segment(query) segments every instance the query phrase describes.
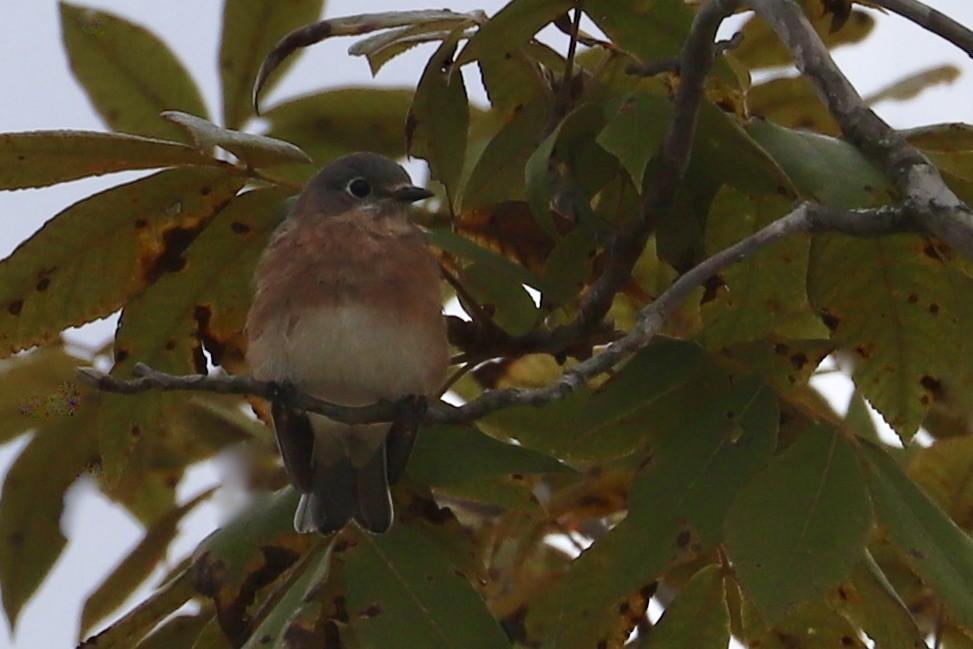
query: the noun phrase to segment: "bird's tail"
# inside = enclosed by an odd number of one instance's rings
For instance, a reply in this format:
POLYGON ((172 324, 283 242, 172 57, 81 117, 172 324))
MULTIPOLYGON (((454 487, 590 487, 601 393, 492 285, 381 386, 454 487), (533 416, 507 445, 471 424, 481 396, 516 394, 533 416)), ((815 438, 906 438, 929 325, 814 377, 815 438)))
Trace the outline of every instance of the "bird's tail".
POLYGON ((314 467, 310 491, 303 494, 295 516, 294 525, 298 532, 315 532, 327 534, 337 531, 354 518, 363 529, 373 533, 384 533, 392 526, 393 512, 387 473, 385 444, 379 444, 375 451, 363 465, 355 467, 346 455, 331 464, 321 464, 314 467))

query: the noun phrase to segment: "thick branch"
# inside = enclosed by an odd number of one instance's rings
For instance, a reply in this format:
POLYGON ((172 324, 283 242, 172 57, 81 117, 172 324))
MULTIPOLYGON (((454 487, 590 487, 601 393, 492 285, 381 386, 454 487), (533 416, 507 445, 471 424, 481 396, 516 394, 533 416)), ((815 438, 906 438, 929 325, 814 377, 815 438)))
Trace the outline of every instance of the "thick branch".
MULTIPOLYGON (((568 370, 556 382, 542 388, 493 390, 460 407, 435 407, 428 410, 424 418, 427 423, 452 424, 469 422, 495 411, 517 405, 539 406, 563 399, 649 344, 664 324, 690 295, 708 279, 775 242, 793 234, 819 232, 837 232, 859 237, 873 237, 915 230, 915 225, 905 208, 899 207, 844 211, 804 202, 792 212, 701 263, 680 277, 654 302, 640 311, 637 324, 632 331, 606 347, 604 351, 568 370)), ((127 382, 90 368, 79 369, 79 375, 86 382, 101 390, 129 394, 155 389, 244 394, 270 399, 280 397, 278 385, 239 376, 173 376, 157 372, 140 363, 135 371, 141 377, 127 382)), ((290 406, 325 415, 335 420, 355 424, 392 421, 403 415, 409 403, 380 402, 362 407, 345 407, 299 393, 288 396, 290 406)))
MULTIPOLYGON (((822 42, 801 9, 789 0, 750 0, 749 4, 777 33, 791 53, 799 70, 808 78, 824 101, 847 139, 867 156, 881 165, 908 205, 913 208, 915 218, 926 231, 938 237, 966 256, 973 259, 973 212, 946 186, 938 170, 932 163, 870 109, 836 65, 822 42)), ((721 0, 714 0, 711 4, 722 4, 721 0)))
POLYGON ((957 46, 973 59, 973 32, 948 16, 926 5, 915 0, 871 0, 876 4, 881 6, 913 22, 957 46))

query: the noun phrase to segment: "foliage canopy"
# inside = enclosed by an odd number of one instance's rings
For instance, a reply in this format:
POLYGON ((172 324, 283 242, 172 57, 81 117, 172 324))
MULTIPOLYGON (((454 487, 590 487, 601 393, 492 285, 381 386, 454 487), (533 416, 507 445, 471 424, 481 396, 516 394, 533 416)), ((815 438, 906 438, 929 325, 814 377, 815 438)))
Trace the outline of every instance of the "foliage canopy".
MULTIPOLYGON (((6 615, 13 623, 66 545, 58 526, 64 491, 84 472, 146 525, 145 539, 87 599, 81 631, 100 647, 622 647, 726 647, 731 636, 759 647, 863 647, 863 635, 886 647, 921 647, 932 632, 956 647, 973 647, 973 366, 969 363, 973 297, 972 261, 930 233, 911 226, 865 238, 830 231, 788 237, 703 277, 655 329, 592 381, 537 404, 515 403, 473 419, 425 428, 397 497, 398 522, 387 536, 347 529, 331 540, 297 535, 289 523, 296 499, 278 465, 271 433, 240 406, 267 415, 261 401, 204 392, 109 394, 76 384, 75 368, 94 359, 74 357, 57 343, 61 330, 122 310, 110 356, 113 376, 129 379, 138 361, 170 374, 206 373, 208 362, 244 375, 242 332, 253 266, 291 196, 322 163, 355 149, 426 160, 437 196, 416 213, 472 322, 450 320, 451 338, 467 370, 452 389, 468 402, 501 388, 543 388, 645 324, 646 308, 692 268, 785 217, 799 200, 840 211, 892 207, 903 199, 901 187, 877 161, 848 139, 804 76, 751 83, 751 72, 791 62, 766 21, 752 17, 706 78, 686 167, 673 172, 671 139, 689 83, 685 42, 708 1, 696 9, 678 0, 514 0, 493 17, 440 10, 339 18, 318 24, 318 36, 362 35, 349 51, 366 58, 373 72, 416 44, 436 43, 414 89, 336 88, 266 107, 267 133, 252 134, 251 88, 275 42, 321 15, 324 0, 226 0, 220 50, 222 126, 216 124, 191 75, 160 39, 139 25, 93 9, 61 3, 62 29, 72 69, 110 133, 51 131, 0 135, 0 190, 32 188, 123 170, 156 170, 66 208, 0 264, 1 441, 34 435, 7 476, 0 499, 0 581, 6 615), (218 530, 173 570, 153 596, 106 627, 101 625, 164 558, 182 517, 209 494, 178 505, 173 491, 187 467, 237 443, 252 450, 255 489, 265 492, 250 511, 218 530), (839 417, 807 383, 829 354, 853 377, 857 389, 848 415, 839 417), (490 106, 471 106, 459 68, 476 66, 490 106), (878 410, 906 446, 902 451, 880 440, 868 416, 866 402, 878 410), (560 47, 534 39, 550 23, 563 32, 560 47), (667 611, 655 626, 644 615, 653 596, 667 611), (582 12, 602 32, 596 38, 577 29, 582 12), (921 425, 934 441, 909 444, 921 425), (172 615, 190 600, 199 611, 172 615)), ((962 201, 973 202, 973 128, 953 123, 906 133, 962 201)), ((806 1, 805 11, 828 47, 859 42, 873 26, 871 15, 847 2, 806 1)), ((940 68, 880 96, 907 97, 953 73, 940 68)))

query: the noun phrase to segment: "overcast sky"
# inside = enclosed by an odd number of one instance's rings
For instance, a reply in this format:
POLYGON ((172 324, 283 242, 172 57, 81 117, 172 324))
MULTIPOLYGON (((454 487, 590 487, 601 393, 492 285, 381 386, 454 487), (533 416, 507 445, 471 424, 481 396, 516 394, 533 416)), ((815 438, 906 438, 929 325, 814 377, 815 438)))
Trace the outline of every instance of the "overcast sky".
MULTIPOLYGON (((54 0, 6 0, 2 14, 5 29, 0 44, 0 77, 4 82, 4 98, 0 105, 0 132, 58 129, 105 130, 72 77, 60 41, 58 3, 54 0)), ((22 614, 15 644, 8 629, 0 624, 0 647, 59 649, 76 645, 78 610, 86 594, 137 541, 141 531, 128 515, 83 485, 72 493, 71 504, 62 525, 71 542, 45 586, 22 614)), ((865 45, 838 51, 837 60, 862 94, 870 94, 895 79, 929 66, 950 62, 964 68, 964 74, 956 83, 927 91, 920 99, 906 104, 886 102, 876 107, 879 113, 898 128, 942 122, 973 122, 973 64, 961 51, 897 17, 880 17, 878 29, 865 45)), ((194 75, 213 114, 220 114, 217 59, 221 2, 192 0, 93 0, 85 5, 109 11, 143 24, 165 40, 194 75)), ((264 102, 269 106, 281 98, 328 86, 358 84, 415 85, 429 51, 421 47, 387 66, 376 81, 371 79, 365 60, 346 56, 347 38, 313 48, 264 102)), ((79 181, 44 190, 0 193, 0 259, 44 222, 72 202, 119 182, 119 176, 79 181)), ((328 16, 352 15, 367 6, 370 11, 399 10, 446 6, 457 11, 482 9, 493 15, 504 3, 497 0, 438 0, 434 3, 399 0, 332 0, 325 9, 328 16)), ((219 520, 219 508, 205 505, 187 522, 184 537, 170 557, 174 562, 186 554, 219 520)), ((968 25, 973 25, 973 3, 969 0, 931 0, 929 4, 968 25)), ((180 491, 184 501, 212 483, 218 476, 210 466, 193 471, 180 491)), ((107 341, 114 328, 111 320, 72 334, 73 338, 94 345, 107 341)), ((21 439, 0 448, 0 477, 25 443, 21 439)))

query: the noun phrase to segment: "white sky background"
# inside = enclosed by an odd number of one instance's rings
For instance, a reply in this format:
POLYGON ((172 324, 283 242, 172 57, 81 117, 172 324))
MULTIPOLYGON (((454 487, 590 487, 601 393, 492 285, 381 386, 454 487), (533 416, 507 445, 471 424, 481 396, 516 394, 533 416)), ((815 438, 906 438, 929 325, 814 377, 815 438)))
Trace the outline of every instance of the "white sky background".
MULTIPOLYGON (((54 0, 3 0, 0 11, 4 26, 0 46, 0 76, 5 94, 0 102, 0 132, 58 129, 106 130, 71 75, 60 39, 58 3, 54 0)), ((0 648, 59 649, 76 646, 80 606, 87 594, 139 539, 142 531, 124 511, 103 499, 89 484, 75 487, 62 526, 71 543, 38 594, 23 611, 15 637, 0 623, 0 648)), ((870 94, 897 78, 933 65, 951 62, 965 69, 956 83, 927 91, 917 100, 904 104, 886 102, 877 106, 878 112, 895 126, 903 128, 942 122, 973 122, 973 62, 958 49, 897 17, 879 17, 879 27, 865 45, 837 51, 837 61, 862 94, 870 94)), ((167 42, 197 80, 213 115, 220 115, 217 57, 222 2, 191 0, 88 0, 85 5, 113 12, 148 27, 167 42)), ((430 50, 422 47, 390 63, 373 81, 364 59, 347 57, 345 50, 352 40, 340 39, 310 48, 277 88, 263 100, 266 107, 284 98, 326 86, 357 84, 415 85, 430 50)), ((119 183, 121 175, 77 181, 47 189, 0 193, 0 258, 7 257, 13 248, 64 207, 96 191, 119 183)), ((445 6, 458 11, 482 9, 493 15, 504 3, 499 0, 371 0, 330 0, 326 9, 327 16, 445 6)), ((177 561, 217 524, 222 514, 219 504, 206 504, 183 525, 183 537, 169 559, 177 561)), ((179 491, 183 501, 220 479, 211 466, 193 470, 179 491)), ((969 26, 973 24, 973 3, 969 0, 929 0, 929 4, 969 26)), ((113 320, 92 325, 71 337, 88 345, 100 345, 109 339, 115 326, 113 320)), ((5 473, 25 442, 21 440, 0 447, 0 478, 5 473)), ((847 390, 838 385, 835 399, 847 399, 847 390)))

